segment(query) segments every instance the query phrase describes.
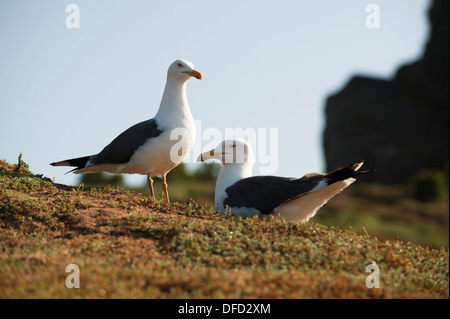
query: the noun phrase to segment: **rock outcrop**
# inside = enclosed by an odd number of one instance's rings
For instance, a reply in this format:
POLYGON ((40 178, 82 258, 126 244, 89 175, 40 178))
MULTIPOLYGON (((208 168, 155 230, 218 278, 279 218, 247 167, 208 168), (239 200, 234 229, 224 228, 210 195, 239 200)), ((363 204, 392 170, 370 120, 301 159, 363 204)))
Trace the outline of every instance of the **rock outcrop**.
POLYGON ((423 57, 414 63, 401 67, 392 80, 376 79, 356 76, 339 92, 329 97, 326 104, 326 127, 323 137, 327 169, 331 170, 353 161, 364 159, 368 168, 378 168, 379 172, 367 178, 377 182, 392 183, 402 182, 423 168, 447 168, 449 160, 449 0, 435 0, 429 12, 431 27, 430 36, 423 57))

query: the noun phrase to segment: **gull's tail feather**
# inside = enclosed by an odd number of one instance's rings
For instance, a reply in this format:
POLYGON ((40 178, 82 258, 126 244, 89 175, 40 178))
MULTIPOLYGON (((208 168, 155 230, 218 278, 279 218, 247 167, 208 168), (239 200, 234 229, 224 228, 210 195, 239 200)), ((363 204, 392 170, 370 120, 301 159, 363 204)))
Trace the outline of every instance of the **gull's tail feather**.
POLYGON ((86 156, 84 157, 69 159, 57 162, 50 163, 51 166, 70 166, 75 167, 74 169, 66 173, 69 173, 86 167, 86 165, 91 158, 93 156, 86 156))
POLYGON ((306 175, 305 177, 311 179, 320 179, 319 183, 320 187, 308 193, 302 194, 287 201, 275 208, 275 212, 289 220, 302 223, 307 221, 314 216, 321 207, 326 204, 329 200, 356 181, 356 176, 375 171, 377 170, 373 169, 364 171, 358 171, 364 163, 364 161, 359 161, 359 162, 347 165, 325 174, 320 174, 314 173, 306 175))
POLYGON ((359 170, 365 162, 361 160, 361 161, 344 166, 327 173, 323 174, 319 173, 314 173, 306 174, 303 178, 312 179, 318 179, 324 181, 324 185, 330 185, 336 182, 350 178, 360 175, 376 171, 376 169, 372 169, 364 171, 359 171, 359 170))
POLYGON ((376 171, 376 169, 372 169, 363 171, 359 171, 359 170, 365 162, 363 160, 359 161, 360 162, 350 164, 346 166, 341 167, 335 170, 325 174, 324 175, 323 177, 327 179, 329 185, 335 182, 336 182, 350 178, 356 177, 356 176, 376 171))
POLYGON ((344 166, 332 171, 325 174, 324 175, 325 178, 332 180, 336 180, 336 181, 345 179, 351 177, 353 177, 355 174, 361 167, 364 163, 363 159, 361 161, 344 166))

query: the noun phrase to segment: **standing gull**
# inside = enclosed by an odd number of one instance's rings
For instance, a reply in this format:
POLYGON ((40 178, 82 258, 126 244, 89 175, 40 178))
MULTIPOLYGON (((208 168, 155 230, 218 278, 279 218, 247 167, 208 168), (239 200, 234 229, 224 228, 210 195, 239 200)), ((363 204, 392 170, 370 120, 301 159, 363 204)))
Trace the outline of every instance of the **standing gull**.
POLYGON ((333 197, 354 182, 357 175, 363 174, 370 171, 357 172, 363 164, 363 161, 339 168, 326 174, 312 173, 299 178, 289 178, 273 176, 252 176, 252 170, 254 159, 251 147, 245 140, 238 139, 224 141, 213 150, 203 153, 198 157, 197 161, 205 161, 209 159, 216 159, 222 162, 223 168, 217 180, 215 191, 215 203, 217 210, 225 212, 228 207, 234 215, 247 217, 257 215, 277 214, 289 220, 302 223, 306 222, 316 214, 319 209, 333 197))
POLYGON ((189 152, 194 144, 195 132, 194 120, 190 111, 186 95, 186 82, 192 77, 202 79, 201 73, 195 70, 193 64, 184 60, 177 60, 171 64, 168 70, 166 84, 158 112, 154 118, 137 124, 126 130, 117 137, 98 154, 51 163, 52 166, 72 166, 76 168, 70 171, 76 174, 101 172, 138 174, 147 175, 147 180, 151 196, 154 197, 153 183, 152 176, 161 177, 163 191, 166 201, 169 202, 169 198, 166 179, 166 174, 182 162, 189 152))

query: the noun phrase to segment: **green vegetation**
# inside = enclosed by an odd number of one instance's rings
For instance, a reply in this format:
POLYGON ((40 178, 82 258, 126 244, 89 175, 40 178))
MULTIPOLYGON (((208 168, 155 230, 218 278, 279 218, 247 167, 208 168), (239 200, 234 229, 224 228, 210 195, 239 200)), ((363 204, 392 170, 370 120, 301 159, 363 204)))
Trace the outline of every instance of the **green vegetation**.
POLYGON ((444 247, 449 248, 449 207, 448 194, 433 201, 424 201, 416 199, 411 191, 413 185, 397 185, 365 184, 356 182, 342 193, 331 200, 327 205, 322 208, 313 221, 324 225, 335 226, 344 229, 350 229, 355 231, 359 234, 369 234, 383 240, 392 240, 399 239, 437 248, 444 247))
MULTIPOLYGON (((311 223, 300 225, 275 217, 264 219, 245 219, 217 212, 209 205, 192 200, 168 204, 158 200, 154 200, 134 191, 116 187, 94 188, 86 186, 72 187, 55 184, 40 175, 34 175, 23 165, 12 165, 0 160, 0 298, 289 298, 449 298, 449 286, 448 249, 425 247, 398 239, 381 241, 374 237, 366 223, 367 234, 359 235, 351 230, 311 223), (381 289, 369 289, 365 286, 366 266, 375 262, 380 268, 381 289), (80 267, 80 289, 65 288, 66 266, 75 263, 80 267)), ((369 201, 380 195, 375 188, 371 191, 371 199, 363 196, 361 200, 369 201)), ((364 202, 358 202, 349 211, 363 207, 368 212, 371 206, 364 206, 364 202)), ((173 182, 169 187, 175 188, 180 183, 173 182)), ((338 200, 336 205, 344 205, 338 200)))
POLYGON ((448 202, 449 184, 449 171, 444 171, 433 169, 426 169, 422 170, 412 178, 411 187, 414 198, 421 201, 426 202, 430 202, 442 199, 446 199, 448 202))

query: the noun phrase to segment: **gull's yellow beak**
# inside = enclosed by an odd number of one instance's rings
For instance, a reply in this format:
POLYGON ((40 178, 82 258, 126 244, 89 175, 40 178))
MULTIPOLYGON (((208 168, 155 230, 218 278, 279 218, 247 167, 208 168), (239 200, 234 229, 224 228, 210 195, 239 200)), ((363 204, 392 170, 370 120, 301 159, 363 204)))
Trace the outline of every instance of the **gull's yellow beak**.
POLYGON ((191 76, 196 78, 197 79, 201 80, 202 78, 202 74, 196 70, 191 70, 193 71, 186 71, 187 74, 191 76))
POLYGON ((198 162, 203 162, 210 159, 214 159, 215 158, 214 155, 215 155, 214 150, 210 150, 212 151, 202 153, 198 156, 197 161, 198 162))

